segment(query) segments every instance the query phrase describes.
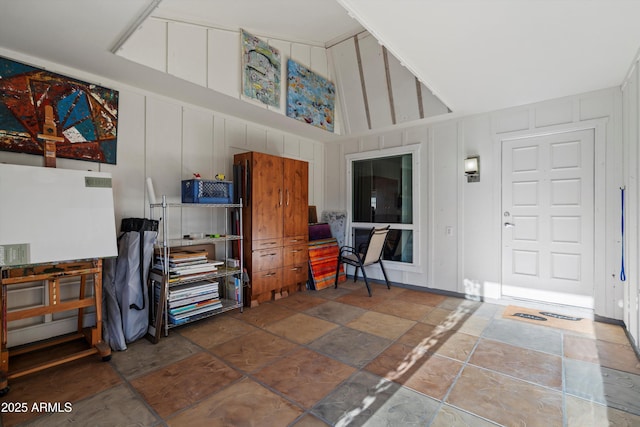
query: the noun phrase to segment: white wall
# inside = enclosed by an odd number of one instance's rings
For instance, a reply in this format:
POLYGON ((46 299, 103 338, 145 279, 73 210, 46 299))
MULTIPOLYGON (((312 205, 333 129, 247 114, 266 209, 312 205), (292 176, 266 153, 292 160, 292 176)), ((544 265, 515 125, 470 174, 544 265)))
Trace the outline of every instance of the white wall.
MULTIPOLYGON (((42 66, 48 70, 89 82, 96 82, 119 91, 119 114, 117 150, 117 165, 111 165, 57 158, 57 168, 98 170, 112 173, 117 230, 122 218, 149 216, 149 211, 145 180, 147 176, 152 178, 157 196, 167 195, 169 201, 180 201, 180 180, 191 178, 194 172, 199 172, 205 180, 220 172, 231 178, 233 154, 253 150, 303 160, 309 162, 309 203, 324 209, 324 181, 325 162, 324 145, 318 142, 235 118, 146 92, 63 66, 13 52, 0 49, 0 55, 37 66, 42 66)), ((175 237, 197 231, 222 230, 225 220, 222 211, 186 210, 184 214, 175 209, 172 213, 170 234, 175 237)), ((73 321, 62 324, 43 319, 49 328, 42 328, 40 323, 10 335, 10 346, 68 331, 64 329, 70 325, 72 331, 75 326, 73 321)), ((0 162, 39 166, 44 164, 40 156, 0 151, 0 162)), ((38 304, 42 299, 42 291, 34 290, 31 294, 31 303, 38 304)), ((11 294, 8 301, 11 307, 12 301, 11 294)))
POLYGON ((627 280, 624 288, 625 298, 624 315, 623 319, 637 346, 640 342, 640 311, 638 306, 640 301, 640 276, 638 272, 640 267, 640 220, 639 216, 640 206, 640 145, 640 63, 636 60, 633 64, 630 72, 622 87, 623 95, 623 125, 624 155, 625 161, 623 165, 625 181, 626 206, 625 219, 626 264, 625 269, 627 280))
POLYGON ((385 50, 371 34, 364 32, 334 45, 327 50, 335 71, 337 91, 339 95, 339 104, 342 115, 344 134, 354 134, 371 129, 382 129, 392 124, 406 123, 420 119, 449 113, 448 109, 424 84, 417 82, 416 78, 389 52, 385 50))
MULTIPOLYGON (((290 58, 329 80, 333 79, 326 52, 323 47, 266 37, 253 33, 279 52, 281 60, 281 76, 280 107, 269 106, 242 94, 241 45, 240 32, 231 30, 173 21, 154 17, 150 17, 138 28, 118 51, 118 55, 130 60, 190 82, 271 110, 279 114, 286 114, 287 60, 290 58)), ((338 122, 336 131, 340 131, 338 122)))
POLYGON ((499 298, 501 278, 501 140, 513 137, 588 128, 596 129, 596 200, 595 315, 622 320, 624 287, 617 277, 620 265, 619 206, 619 188, 622 184, 622 99, 619 87, 596 92, 478 115, 437 122, 424 121, 412 126, 381 132, 365 133, 337 145, 327 146, 326 205, 328 209, 346 209, 346 167, 344 156, 348 153, 377 150, 394 146, 418 143, 422 145, 421 198, 421 252, 419 273, 391 270, 391 280, 463 294, 474 288, 489 298, 499 298), (470 155, 479 155, 481 159, 481 182, 467 184, 462 168, 463 159, 470 155), (446 235, 446 227, 453 227, 453 235, 446 235))
POLYGON ((336 84, 335 134, 355 133, 369 129, 379 129, 395 123, 403 123, 426 117, 448 113, 448 108, 424 85, 416 82, 416 78, 389 53, 367 32, 349 38, 329 48, 271 38, 258 34, 254 34, 278 50, 281 56, 281 108, 271 107, 243 95, 241 85, 241 48, 239 31, 208 27, 151 17, 130 37, 116 54, 130 60, 194 83, 282 114, 286 114, 287 58, 292 59, 336 84))

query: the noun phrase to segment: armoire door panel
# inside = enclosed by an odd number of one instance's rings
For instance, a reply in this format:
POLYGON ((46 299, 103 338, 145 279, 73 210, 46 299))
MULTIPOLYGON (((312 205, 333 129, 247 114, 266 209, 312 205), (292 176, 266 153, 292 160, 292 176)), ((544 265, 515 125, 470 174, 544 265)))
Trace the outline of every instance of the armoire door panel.
POLYGON ((285 189, 284 193, 284 237, 290 236, 303 235, 308 233, 308 162, 291 159, 284 159, 284 185, 285 189))
POLYGON ((281 178, 283 171, 282 158, 259 153, 253 153, 251 176, 251 191, 252 239, 282 238, 283 223, 282 219, 284 202, 284 191, 281 178))

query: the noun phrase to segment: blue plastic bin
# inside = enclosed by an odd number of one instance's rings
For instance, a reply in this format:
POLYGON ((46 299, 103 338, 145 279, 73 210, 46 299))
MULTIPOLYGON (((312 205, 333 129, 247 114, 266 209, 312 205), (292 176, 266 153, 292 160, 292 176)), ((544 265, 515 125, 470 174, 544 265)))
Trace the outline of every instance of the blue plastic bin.
POLYGON ((233 183, 230 181, 219 181, 196 179, 182 180, 182 203, 189 203, 214 204, 229 204, 233 203, 233 183))

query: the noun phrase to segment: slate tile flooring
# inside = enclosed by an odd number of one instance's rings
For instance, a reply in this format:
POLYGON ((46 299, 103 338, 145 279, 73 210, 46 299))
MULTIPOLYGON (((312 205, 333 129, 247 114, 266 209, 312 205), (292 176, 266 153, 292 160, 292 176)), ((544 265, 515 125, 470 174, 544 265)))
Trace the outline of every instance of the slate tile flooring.
POLYGON ((640 363, 621 326, 594 322, 590 334, 579 333, 503 318, 503 306, 396 287, 373 286, 373 298, 369 298, 363 282, 346 282, 337 289, 302 292, 240 312, 236 311, 174 329, 156 345, 143 339, 129 345, 127 351, 115 352, 109 362, 90 357, 10 381, 11 391, 0 400, 2 426, 299 426, 480 426, 640 426, 640 363), (70 411, 33 410, 33 403, 68 403, 70 411), (25 402, 27 411, 9 410, 25 402))

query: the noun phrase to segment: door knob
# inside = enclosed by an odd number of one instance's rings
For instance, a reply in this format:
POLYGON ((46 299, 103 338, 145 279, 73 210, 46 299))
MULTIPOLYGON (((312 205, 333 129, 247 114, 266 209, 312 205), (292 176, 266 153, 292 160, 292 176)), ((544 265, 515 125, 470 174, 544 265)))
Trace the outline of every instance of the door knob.
POLYGON ((505 229, 506 228, 510 228, 515 227, 515 224, 514 223, 506 222, 504 224, 505 229))

